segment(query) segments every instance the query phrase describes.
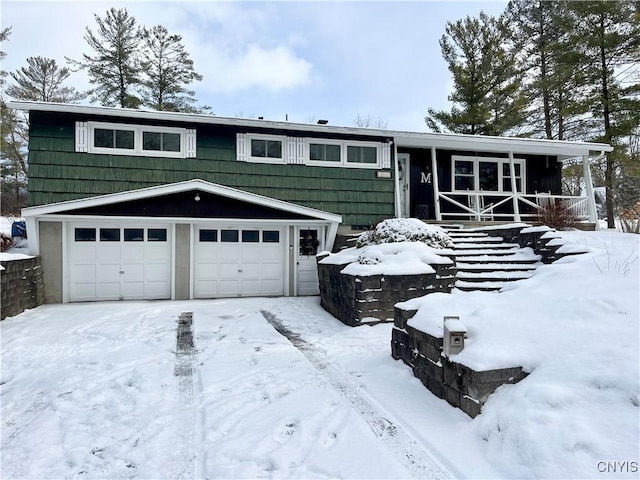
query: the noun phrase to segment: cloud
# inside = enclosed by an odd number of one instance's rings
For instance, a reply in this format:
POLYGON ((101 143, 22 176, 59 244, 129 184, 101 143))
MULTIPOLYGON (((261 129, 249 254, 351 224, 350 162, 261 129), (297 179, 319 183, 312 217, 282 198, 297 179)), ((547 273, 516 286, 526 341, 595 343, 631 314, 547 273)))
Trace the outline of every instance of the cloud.
POLYGON ((290 48, 285 46, 278 46, 274 48, 265 48, 258 45, 249 45, 243 53, 233 56, 225 52, 218 53, 218 58, 214 59, 212 67, 207 69, 215 72, 212 77, 207 80, 208 88, 215 92, 226 93, 256 87, 260 87, 273 92, 298 87, 309 83, 312 64, 302 58, 298 58, 290 48))

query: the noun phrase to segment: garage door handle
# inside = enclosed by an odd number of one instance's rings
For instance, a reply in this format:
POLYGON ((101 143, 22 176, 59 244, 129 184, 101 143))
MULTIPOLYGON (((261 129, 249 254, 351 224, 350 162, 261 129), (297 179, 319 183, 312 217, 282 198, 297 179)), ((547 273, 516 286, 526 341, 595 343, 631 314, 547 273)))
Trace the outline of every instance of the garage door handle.
POLYGON ((239 269, 238 272, 241 273, 244 271, 241 269, 239 269))
POLYGON ((123 274, 126 272, 123 271, 119 271, 119 274, 123 274))

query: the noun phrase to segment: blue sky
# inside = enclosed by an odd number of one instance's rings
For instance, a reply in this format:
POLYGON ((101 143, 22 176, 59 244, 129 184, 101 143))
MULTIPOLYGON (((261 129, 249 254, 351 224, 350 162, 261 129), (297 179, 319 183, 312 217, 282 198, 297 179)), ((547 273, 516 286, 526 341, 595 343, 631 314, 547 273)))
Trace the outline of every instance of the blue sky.
MULTIPOLYGON (((197 70, 204 76, 203 81, 192 85, 200 103, 211 105, 215 114, 223 116, 262 116, 266 119, 307 123, 326 118, 333 125, 351 126, 358 115, 383 120, 390 129, 426 131, 424 116, 428 108, 449 109, 447 98, 452 82, 438 44, 447 22, 484 11, 495 16, 504 10, 507 1, 415 1, 411 2, 341 1, 330 2, 310 1, 284 2, 211 1, 181 2, 156 1, 100 2, 19 1, 1 0, 1 27, 12 26, 12 35, 2 48, 8 55, 3 65, 3 70, 12 71, 24 65, 29 56, 46 56, 64 65, 64 56, 79 59, 83 53, 91 53, 83 38, 86 26, 95 30, 94 12, 102 16, 109 7, 126 8, 142 26, 162 24, 173 34, 180 34, 197 70)), ((73 73, 69 83, 81 89, 89 88, 88 79, 83 73, 73 73)))

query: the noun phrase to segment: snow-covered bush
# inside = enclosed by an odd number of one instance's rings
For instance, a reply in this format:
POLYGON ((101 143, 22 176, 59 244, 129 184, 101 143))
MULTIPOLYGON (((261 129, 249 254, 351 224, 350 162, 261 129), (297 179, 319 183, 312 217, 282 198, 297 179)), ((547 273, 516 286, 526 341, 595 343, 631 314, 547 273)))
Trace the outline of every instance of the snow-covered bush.
POLYGON ((374 228, 363 233, 359 236, 356 245, 359 248, 369 245, 388 243, 407 242, 421 242, 433 248, 440 249, 453 247, 450 237, 439 227, 433 225, 429 225, 420 220, 413 218, 395 218, 385 220, 378 223, 374 228))

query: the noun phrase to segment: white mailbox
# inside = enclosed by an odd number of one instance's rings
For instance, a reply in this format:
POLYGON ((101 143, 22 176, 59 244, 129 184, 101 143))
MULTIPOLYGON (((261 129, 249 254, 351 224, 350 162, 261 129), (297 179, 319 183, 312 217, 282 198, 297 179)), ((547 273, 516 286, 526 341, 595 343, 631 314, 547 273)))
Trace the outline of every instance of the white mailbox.
POLYGON ((464 340, 467 329, 457 316, 444 316, 444 329, 443 348, 445 356, 448 356, 459 353, 464 349, 464 340))

